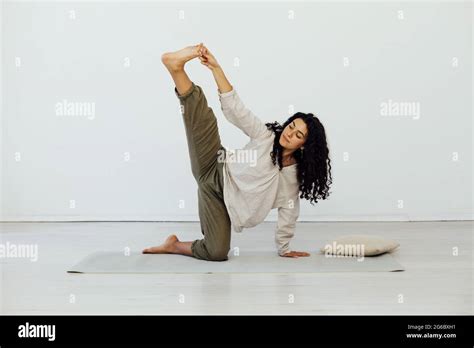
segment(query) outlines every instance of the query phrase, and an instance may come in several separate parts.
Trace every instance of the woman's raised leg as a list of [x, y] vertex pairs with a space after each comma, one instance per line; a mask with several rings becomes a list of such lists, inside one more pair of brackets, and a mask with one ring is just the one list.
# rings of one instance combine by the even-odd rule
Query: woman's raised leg
[[230, 220], [223, 199], [221, 186], [218, 181], [219, 177], [217, 169], [217, 158], [222, 148], [215, 115], [208, 105], [202, 89], [191, 81], [183, 69], [186, 62], [200, 55], [201, 45], [189, 46], [177, 52], [167, 53], [162, 56], [162, 60], [174, 80], [176, 87], [176, 92], [181, 104], [193, 174], [199, 186], [198, 192], [199, 196], [199, 212], [202, 232], [204, 236], [203, 240], [187, 241], [183, 242], [179, 241], [176, 235], [171, 235], [159, 246], [144, 249], [142, 253], [149, 253], [158, 254], [167, 253], [187, 255], [206, 260], [221, 261], [226, 260], [230, 245]]
[[178, 93], [182, 95], [189, 91], [192, 85], [192, 82], [186, 73], [184, 69], [186, 62], [202, 55], [202, 50], [203, 44], [201, 43], [194, 46], [188, 46], [178, 51], [172, 52], [164, 53], [161, 58], [162, 62], [170, 73], [176, 86]]

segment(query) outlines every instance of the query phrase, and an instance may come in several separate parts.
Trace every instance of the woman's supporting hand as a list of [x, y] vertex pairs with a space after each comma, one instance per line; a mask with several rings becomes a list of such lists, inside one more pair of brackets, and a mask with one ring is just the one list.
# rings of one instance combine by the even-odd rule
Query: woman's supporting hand
[[209, 68], [211, 71], [215, 69], [220, 67], [216, 59], [212, 53], [208, 50], [206, 46], [202, 46], [200, 50], [200, 54], [199, 58], [202, 64]]
[[292, 258], [305, 257], [310, 256], [310, 254], [306, 252], [292, 251], [291, 251], [281, 255], [284, 257], [294, 257]]

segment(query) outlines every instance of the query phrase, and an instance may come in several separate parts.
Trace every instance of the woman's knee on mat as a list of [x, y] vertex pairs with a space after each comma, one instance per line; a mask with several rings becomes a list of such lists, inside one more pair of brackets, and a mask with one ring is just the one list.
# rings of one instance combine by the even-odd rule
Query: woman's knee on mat
[[196, 240], [192, 245], [191, 248], [194, 257], [199, 259], [211, 261], [224, 261], [228, 259], [228, 255], [230, 248], [230, 242], [223, 241], [218, 243], [211, 243], [205, 239]]
[[218, 235], [220, 236], [214, 235], [213, 238], [209, 238], [209, 236], [205, 236], [203, 243], [207, 252], [209, 259], [213, 261], [218, 261], [227, 260], [227, 256], [229, 252], [230, 248], [230, 238], [224, 234]]
[[228, 260], [228, 254], [230, 250], [230, 247], [224, 246], [222, 247], [216, 248], [209, 251], [210, 259], [210, 260], [215, 261], [223, 261]]

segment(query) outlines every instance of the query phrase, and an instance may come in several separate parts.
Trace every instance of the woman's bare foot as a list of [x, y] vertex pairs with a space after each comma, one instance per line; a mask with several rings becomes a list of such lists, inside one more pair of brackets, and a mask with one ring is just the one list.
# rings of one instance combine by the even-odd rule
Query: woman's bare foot
[[164, 243], [158, 246], [153, 247], [144, 249], [141, 253], [148, 254], [157, 254], [174, 253], [177, 251], [175, 247], [175, 244], [180, 241], [179, 240], [176, 235], [172, 235], [168, 236]]
[[173, 52], [169, 52], [165, 53], [160, 57], [163, 63], [170, 72], [178, 70], [183, 69], [186, 62], [197, 57], [201, 56], [203, 53], [203, 43], [192, 46], [188, 46], [180, 50]]

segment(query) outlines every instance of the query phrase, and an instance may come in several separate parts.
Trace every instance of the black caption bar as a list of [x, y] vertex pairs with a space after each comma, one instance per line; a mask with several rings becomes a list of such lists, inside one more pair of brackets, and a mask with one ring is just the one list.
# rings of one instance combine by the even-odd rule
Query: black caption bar
[[427, 346], [440, 345], [472, 347], [474, 342], [473, 335], [473, 316], [236, 316], [210, 316], [0, 316], [0, 348], [31, 345], [36, 347], [63, 344], [96, 344], [103, 345], [114, 344], [168, 346], [198, 344], [227, 346], [232, 344], [245, 345], [249, 343], [261, 345], [272, 344], [286, 344], [294, 346], [298, 343], [304, 344], [349, 345], [370, 344]]

